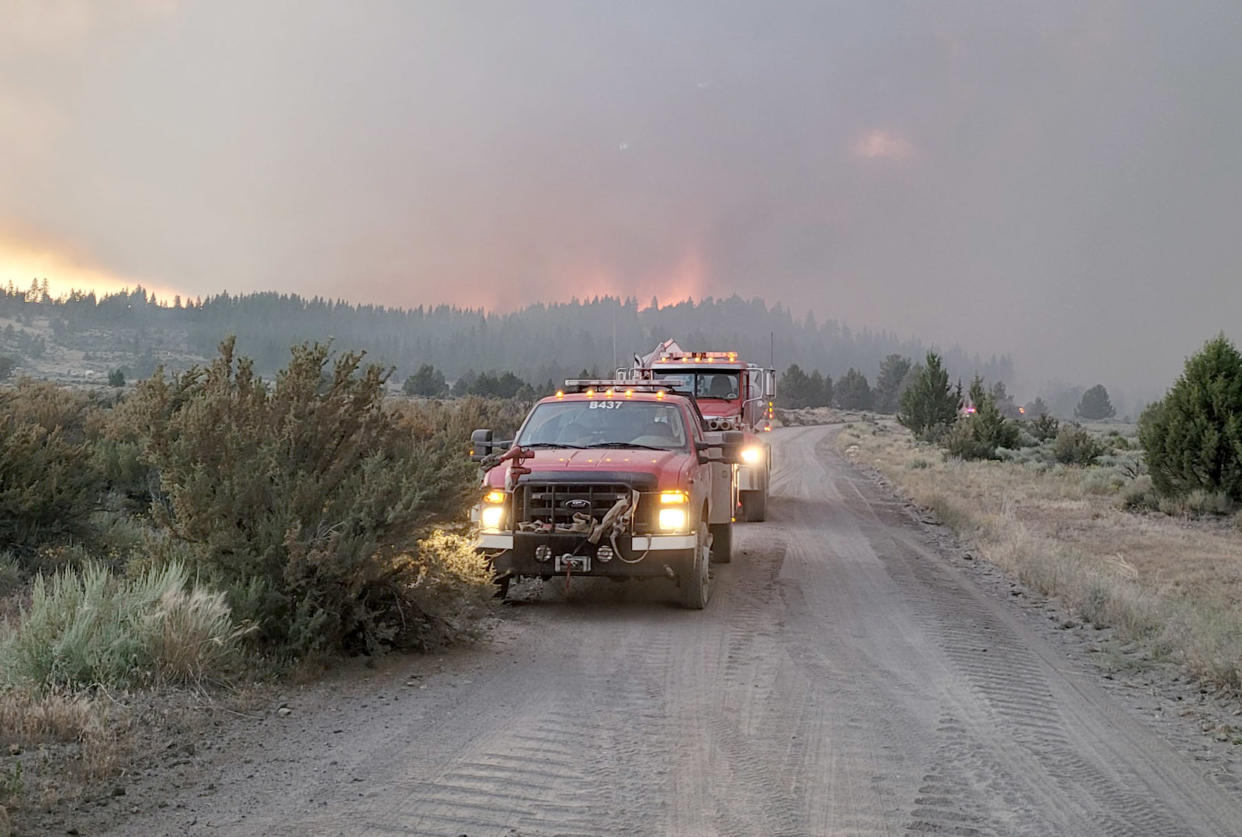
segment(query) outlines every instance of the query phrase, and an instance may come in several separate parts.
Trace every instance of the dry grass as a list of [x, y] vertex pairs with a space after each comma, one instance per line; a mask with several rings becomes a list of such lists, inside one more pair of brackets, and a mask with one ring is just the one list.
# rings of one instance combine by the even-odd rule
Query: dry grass
[[837, 443], [855, 462], [875, 468], [916, 504], [931, 509], [984, 557], [1020, 578], [1026, 585], [1057, 599], [1087, 622], [1114, 628], [1123, 639], [1141, 642], [1153, 656], [1173, 657], [1205, 680], [1242, 691], [1242, 533], [1237, 520], [1200, 520], [1121, 510], [1121, 498], [1132, 480], [1104, 468], [1056, 467], [1041, 471], [1010, 462], [967, 462], [946, 458], [938, 448], [916, 442], [907, 431], [890, 422], [849, 425], [841, 434]]
[[0, 692], [0, 751], [3, 755], [4, 773], [0, 778], [0, 805], [16, 807], [33, 802], [48, 806], [63, 798], [75, 798], [90, 784], [117, 774], [129, 758], [129, 729], [132, 722], [128, 711], [102, 696], [11, 689]]

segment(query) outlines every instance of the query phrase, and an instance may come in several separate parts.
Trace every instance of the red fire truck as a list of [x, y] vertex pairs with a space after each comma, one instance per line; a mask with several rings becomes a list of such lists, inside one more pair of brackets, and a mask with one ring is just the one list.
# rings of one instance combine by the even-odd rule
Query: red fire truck
[[737, 352], [725, 351], [687, 352], [670, 338], [644, 357], [635, 356], [635, 366], [628, 374], [635, 379], [664, 381], [674, 385], [675, 390], [693, 396], [705, 421], [705, 430], [714, 431], [734, 430], [743, 432], [744, 440], [736, 476], [736, 484], [743, 520], [753, 522], [765, 520], [771, 467], [771, 447], [761, 435], [771, 430], [775, 392], [775, 370], [741, 360]]
[[490, 558], [503, 592], [512, 578], [589, 576], [622, 579], [671, 578], [678, 584], [684, 605], [700, 610], [707, 604], [711, 588], [711, 564], [730, 560], [733, 504], [731, 469], [738, 460], [743, 439], [740, 431], [708, 432], [693, 397], [679, 394], [669, 382], [610, 380], [567, 381], [565, 389], [536, 403], [512, 441], [495, 441], [491, 430], [476, 430], [472, 436], [472, 458], [484, 467], [480, 504], [474, 510], [479, 529], [477, 548]]

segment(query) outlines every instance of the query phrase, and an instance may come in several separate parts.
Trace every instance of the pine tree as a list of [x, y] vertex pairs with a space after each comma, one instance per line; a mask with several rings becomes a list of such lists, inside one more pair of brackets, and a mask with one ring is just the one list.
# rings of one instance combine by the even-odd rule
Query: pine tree
[[1115, 415], [1115, 410], [1111, 402], [1106, 388], [1102, 384], [1098, 384], [1085, 391], [1075, 411], [1075, 416], [1089, 420], [1101, 420], [1111, 418]]
[[965, 459], [996, 459], [998, 448], [1013, 448], [1017, 446], [1019, 433], [1018, 426], [1003, 415], [997, 404], [992, 391], [985, 387], [983, 379], [977, 375], [969, 387], [969, 398], [975, 412], [958, 419], [947, 441], [948, 450], [953, 454]]
[[872, 409], [873, 403], [873, 394], [866, 378], [862, 373], [851, 367], [840, 379], [835, 386], [835, 400], [838, 406], [843, 409], [862, 410]]
[[796, 364], [791, 364], [782, 375], [778, 387], [778, 402], [781, 407], [795, 409], [809, 406], [810, 384], [810, 379], [802, 369]]
[[430, 364], [421, 364], [412, 376], [407, 377], [403, 385], [403, 390], [407, 395], [414, 396], [432, 397], [440, 395], [447, 391], [444, 374]]
[[825, 376], [818, 370], [814, 370], [809, 378], [806, 395], [806, 406], [813, 407], [824, 407], [831, 406], [833, 394], [833, 383], [830, 377]]
[[898, 421], [920, 437], [926, 439], [931, 438], [955, 421], [961, 402], [960, 383], [956, 393], [949, 383], [949, 379], [940, 356], [934, 352], [928, 352], [924, 364], [914, 368], [913, 378], [901, 398], [901, 411], [898, 416]]
[[1242, 501], [1242, 354], [1222, 335], [1206, 343], [1200, 352], [1187, 360], [1182, 374], [1163, 399], [1147, 409], [1140, 418], [1139, 439], [1145, 452], [1154, 487], [1162, 494], [1178, 496], [1197, 489], [1224, 493], [1236, 501]]
[[895, 413], [899, 407], [903, 384], [912, 367], [910, 359], [898, 354], [890, 354], [882, 361], [879, 374], [876, 379], [874, 390], [875, 398], [875, 409], [882, 413]]

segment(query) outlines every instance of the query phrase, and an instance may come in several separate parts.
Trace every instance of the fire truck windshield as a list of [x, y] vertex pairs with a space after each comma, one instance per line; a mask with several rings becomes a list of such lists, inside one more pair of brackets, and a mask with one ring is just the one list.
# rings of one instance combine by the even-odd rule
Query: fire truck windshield
[[687, 446], [687, 436], [680, 409], [676, 405], [642, 401], [602, 400], [570, 401], [540, 404], [535, 407], [519, 434], [515, 444], [525, 447], [555, 447], [578, 448], [607, 447], [620, 448], [629, 447], [667, 450], [682, 449]]
[[739, 376], [737, 372], [717, 372], [688, 371], [672, 373], [657, 373], [657, 379], [673, 382], [677, 391], [692, 394], [698, 399], [736, 400], [739, 396]]

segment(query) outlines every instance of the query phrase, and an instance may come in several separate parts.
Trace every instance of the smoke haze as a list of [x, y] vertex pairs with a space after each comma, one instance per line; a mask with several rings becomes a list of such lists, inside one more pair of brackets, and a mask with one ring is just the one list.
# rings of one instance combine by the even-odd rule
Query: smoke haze
[[0, 52], [0, 281], [28, 282], [37, 270], [57, 283], [143, 284], [190, 294], [271, 289], [404, 306], [445, 302], [509, 311], [528, 302], [607, 293], [668, 300], [739, 293], [844, 321], [982, 353], [1012, 353], [1028, 391], [1050, 378], [1122, 388], [1139, 398], [1157, 395], [1204, 339], [1222, 330], [1237, 340], [1242, 307], [1239, 138], [1242, 134], [1242, 8], [1236, 3], [1031, 2], [1027, 3], [597, 3], [43, 2], [0, 0], [6, 49]]

